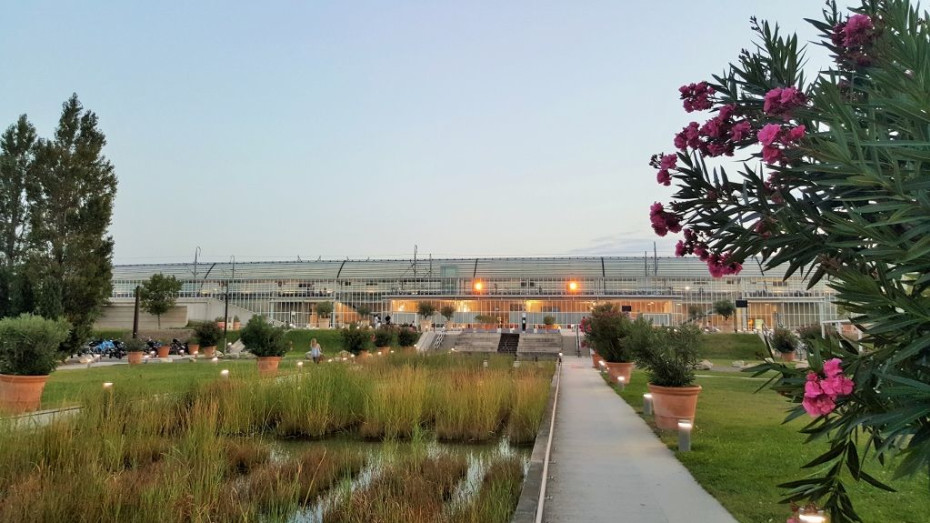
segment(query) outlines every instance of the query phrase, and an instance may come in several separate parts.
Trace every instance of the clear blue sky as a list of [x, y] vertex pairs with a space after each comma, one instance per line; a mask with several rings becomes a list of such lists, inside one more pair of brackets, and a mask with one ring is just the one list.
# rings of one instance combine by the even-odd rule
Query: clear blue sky
[[672, 0], [660, 2], [224, 2], [10, 1], [0, 9], [0, 125], [4, 128], [25, 112], [43, 136], [51, 136], [62, 102], [73, 92], [98, 115], [120, 183], [112, 224], [117, 263], [188, 261], [198, 245], [205, 259], [273, 259], [411, 256], [416, 243], [420, 256], [634, 254], [658, 241], [660, 254], [670, 254], [674, 239], [653, 236], [647, 212], [652, 201], [667, 201], [673, 191], [657, 185], [648, 162], [651, 153], [671, 150], [672, 135], [690, 120], [678, 101], [677, 86], [717, 74], [753, 41], [748, 21], [751, 14], [775, 21], [809, 41], [815, 34], [802, 18], [818, 16], [823, 2], [722, 0], [700, 2]]

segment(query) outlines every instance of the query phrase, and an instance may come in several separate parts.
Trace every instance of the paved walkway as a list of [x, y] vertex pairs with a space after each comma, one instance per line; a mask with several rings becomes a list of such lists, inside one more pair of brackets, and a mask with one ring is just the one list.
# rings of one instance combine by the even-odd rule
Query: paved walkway
[[564, 359], [560, 396], [558, 404], [548, 487], [543, 520], [549, 522], [610, 522], [625, 521], [641, 523], [666, 522], [672, 523], [683, 522], [722, 523], [736, 520], [693, 479], [691, 475], [632, 409], [607, 386], [591, 365], [591, 359], [569, 356]]

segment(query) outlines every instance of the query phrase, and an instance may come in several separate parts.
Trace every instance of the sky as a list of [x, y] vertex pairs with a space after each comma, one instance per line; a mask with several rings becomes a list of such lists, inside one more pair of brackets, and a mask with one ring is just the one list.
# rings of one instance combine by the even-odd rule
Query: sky
[[[188, 262], [199, 246], [201, 261], [236, 261], [411, 257], [416, 246], [419, 257], [637, 255], [657, 244], [659, 255], [672, 255], [675, 237], [657, 238], [649, 226], [648, 205], [669, 200], [674, 188], [658, 186], [648, 160], [653, 153], [672, 151], [672, 136], [694, 117], [683, 112], [677, 90], [680, 85], [711, 78], [753, 43], [750, 16], [775, 22], [810, 43], [816, 33], [803, 19], [819, 16], [823, 3], [808, 0], [760, 1], [739, 0], [638, 2], [616, 1], [398, 2], [70, 1], [7, 2], [0, 10], [0, 127], [5, 128], [25, 112], [41, 136], [52, 136], [63, 102], [73, 93], [97, 115], [119, 183], [111, 228], [117, 264]], [[809, 46], [812, 65], [826, 55], [820, 47]]]

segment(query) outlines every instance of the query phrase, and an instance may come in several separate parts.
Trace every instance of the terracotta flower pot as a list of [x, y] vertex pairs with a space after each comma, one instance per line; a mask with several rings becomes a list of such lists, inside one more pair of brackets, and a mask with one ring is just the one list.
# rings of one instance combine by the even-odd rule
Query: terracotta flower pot
[[168, 358], [169, 354], [170, 346], [166, 345], [162, 345], [157, 348], [157, 354], [158, 358]]
[[401, 348], [403, 354], [416, 354], [417, 352], [416, 347], [414, 346], [409, 346], [407, 347], [402, 347], [402, 350]]
[[279, 364], [282, 358], [282, 357], [273, 357], [261, 357], [257, 358], [257, 363], [260, 376], [272, 376], [277, 374]]
[[208, 346], [203, 348], [204, 353], [204, 357], [211, 358], [215, 356], [216, 346]]
[[631, 373], [635, 365], [634, 363], [630, 362], [616, 363], [606, 362], [611, 383], [616, 384], [618, 377], [623, 376], [626, 385], [630, 384], [631, 380]]
[[216, 324], [219, 329], [224, 330], [226, 327], [226, 322], [220, 321], [216, 322]]
[[49, 375], [28, 376], [4, 375], [0, 374], [0, 412], [16, 414], [33, 411], [39, 409], [42, 393]]
[[357, 355], [355, 359], [360, 361], [366, 359], [370, 356], [370, 352], [367, 350], [361, 350]]
[[653, 409], [656, 425], [661, 429], [677, 429], [679, 420], [686, 419], [694, 423], [698, 394], [702, 391], [702, 386], [670, 387], [659, 386], [649, 383], [648, 388], [653, 396]]
[[190, 355], [197, 355], [199, 352], [200, 347], [199, 344], [188, 344], [188, 351]]
[[137, 365], [142, 364], [144, 355], [144, 351], [131, 351], [127, 353], [127, 360], [130, 365]]
[[388, 355], [390, 352], [390, 348], [389, 346], [387, 347], [377, 347], [376, 350], [379, 354], [384, 355]]
[[236, 330], [236, 331], [240, 330], [241, 322], [234, 322], [233, 325], [232, 330]]
[[785, 352], [781, 353], [781, 359], [786, 362], [791, 362], [795, 361], [795, 354], [792, 350], [792, 352]]
[[599, 364], [602, 358], [600, 356], [597, 352], [592, 352], [592, 367], [596, 369], [600, 369], [600, 364]]

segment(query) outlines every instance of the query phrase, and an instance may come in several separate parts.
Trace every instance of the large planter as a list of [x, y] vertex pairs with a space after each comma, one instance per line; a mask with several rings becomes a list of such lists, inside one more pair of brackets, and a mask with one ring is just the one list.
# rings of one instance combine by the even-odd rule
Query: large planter
[[601, 369], [601, 365], [600, 364], [605, 361], [600, 355], [595, 352], [592, 356], [593, 366], [593, 368], [600, 370]]
[[793, 352], [782, 352], [781, 355], [782, 360], [786, 362], [791, 362], [795, 361], [795, 352], [791, 351]]
[[188, 351], [190, 355], [196, 355], [199, 353], [200, 345], [198, 344], [190, 344], [189, 342], [188, 347]]
[[388, 355], [390, 352], [390, 347], [388, 346], [386, 347], [377, 347], [376, 349], [377, 353], [381, 354], [382, 355]]
[[169, 356], [170, 346], [168, 345], [162, 345], [157, 348], [157, 354], [158, 358], [168, 358]]
[[281, 356], [276, 357], [272, 356], [270, 357], [261, 357], [257, 358], [258, 371], [260, 376], [272, 376], [277, 374], [279, 364], [282, 358]]
[[241, 323], [242, 322], [235, 321], [237, 322], [233, 322], [232, 330], [238, 331], [239, 329], [240, 331]]
[[215, 357], [216, 347], [215, 345], [213, 346], [208, 346], [203, 348], [204, 354], [205, 357], [210, 358]]
[[404, 354], [416, 354], [417, 350], [415, 346], [410, 346], [406, 347], [402, 347], [401, 349], [401, 353]]
[[49, 375], [30, 376], [4, 375], [0, 374], [0, 412], [15, 414], [34, 411], [39, 408], [41, 397]]
[[631, 362], [614, 363], [610, 362], [606, 362], [611, 383], [616, 384], [619, 377], [623, 376], [625, 384], [630, 384], [631, 380], [631, 373], [635, 364]]
[[129, 365], [137, 365], [142, 364], [144, 356], [144, 351], [131, 351], [127, 353], [127, 358]]
[[659, 386], [649, 383], [648, 388], [653, 396], [653, 410], [656, 424], [659, 429], [678, 429], [678, 421], [686, 419], [693, 423], [694, 421], [698, 395], [702, 391], [702, 386], [670, 387]]
[[221, 321], [217, 321], [219, 322], [216, 322], [217, 327], [222, 330], [225, 330], [226, 326], [226, 322]]

